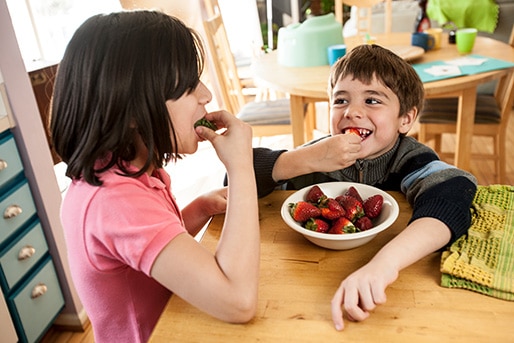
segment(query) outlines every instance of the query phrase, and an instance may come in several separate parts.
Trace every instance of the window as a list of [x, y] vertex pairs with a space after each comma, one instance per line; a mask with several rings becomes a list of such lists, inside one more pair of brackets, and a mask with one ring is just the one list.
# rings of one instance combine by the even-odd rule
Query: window
[[96, 14], [122, 10], [119, 0], [6, 0], [22, 56], [26, 64], [35, 61], [59, 61], [62, 57], [67, 44], [76, 29], [89, 17]]

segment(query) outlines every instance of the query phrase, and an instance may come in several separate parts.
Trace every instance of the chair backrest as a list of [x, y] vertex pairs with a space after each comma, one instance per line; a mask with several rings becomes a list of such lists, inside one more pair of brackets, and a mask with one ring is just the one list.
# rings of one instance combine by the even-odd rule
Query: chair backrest
[[371, 33], [372, 15], [372, 7], [377, 4], [385, 1], [385, 11], [384, 15], [385, 21], [385, 25], [384, 32], [389, 34], [392, 30], [392, 0], [335, 0], [335, 15], [337, 20], [342, 23], [343, 21], [343, 5], [354, 6], [357, 8], [357, 16], [356, 20], [357, 28], [357, 34], [362, 35], [367, 33]]
[[510, 31], [510, 35], [509, 42], [510, 46], [514, 48], [514, 24], [512, 24], [512, 31]]
[[495, 90], [495, 95], [494, 95], [499, 107], [501, 115], [502, 129], [506, 130], [507, 125], [506, 124], [510, 116], [513, 107], [514, 99], [514, 69], [509, 75], [503, 78], [499, 81]]
[[226, 110], [236, 115], [245, 102], [242, 90], [242, 85], [237, 70], [234, 57], [232, 53], [220, 9], [216, 0], [200, 0], [202, 16], [202, 20], [205, 32], [205, 38], [207, 42], [210, 67], [214, 69], [219, 86], [217, 90]]

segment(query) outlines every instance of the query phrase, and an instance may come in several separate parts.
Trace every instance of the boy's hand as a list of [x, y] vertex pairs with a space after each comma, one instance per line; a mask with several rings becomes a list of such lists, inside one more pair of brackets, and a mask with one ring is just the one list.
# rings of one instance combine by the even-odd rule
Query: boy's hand
[[325, 139], [313, 145], [312, 146], [314, 150], [312, 156], [311, 163], [315, 163], [313, 166], [317, 172], [328, 172], [343, 169], [354, 164], [358, 158], [361, 147], [361, 140], [360, 136], [353, 134], [339, 134]]
[[345, 135], [340, 134], [322, 140], [314, 144], [288, 151], [280, 155], [275, 163], [272, 176], [274, 180], [287, 180], [300, 175], [308, 174], [314, 172], [331, 172], [337, 170], [343, 169], [354, 164], [359, 156], [361, 148], [361, 140], [359, 136], [352, 134]]
[[374, 310], [376, 306], [386, 302], [386, 296], [385, 291], [388, 285], [395, 281], [398, 276], [398, 271], [393, 268], [389, 265], [378, 260], [374, 260], [353, 273], [345, 279], [337, 290], [331, 302], [332, 318], [334, 325], [337, 330], [343, 330], [344, 326], [342, 308], [344, 308], [347, 319], [351, 321], [362, 321], [369, 317], [370, 311]]

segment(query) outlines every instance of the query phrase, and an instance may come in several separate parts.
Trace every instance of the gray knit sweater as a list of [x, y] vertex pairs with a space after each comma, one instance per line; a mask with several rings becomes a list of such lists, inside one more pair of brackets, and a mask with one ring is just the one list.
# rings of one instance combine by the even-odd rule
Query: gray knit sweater
[[[278, 187], [285, 189], [297, 190], [317, 183], [337, 181], [356, 182], [371, 185], [386, 191], [402, 191], [413, 208], [413, 214], [409, 222], [422, 217], [431, 217], [439, 219], [449, 227], [452, 233], [451, 243], [467, 232], [471, 222], [470, 207], [476, 191], [476, 180], [473, 175], [441, 161], [433, 150], [410, 137], [400, 136], [394, 147], [388, 152], [374, 159], [368, 160], [359, 160], [353, 165], [344, 169], [326, 173], [318, 172], [296, 177], [292, 179], [275, 182], [272, 177], [272, 171], [276, 160], [285, 150], [272, 150], [265, 148], [254, 148], [254, 166], [256, 175], [259, 197], [265, 196]], [[314, 144], [325, 137], [307, 144]]]

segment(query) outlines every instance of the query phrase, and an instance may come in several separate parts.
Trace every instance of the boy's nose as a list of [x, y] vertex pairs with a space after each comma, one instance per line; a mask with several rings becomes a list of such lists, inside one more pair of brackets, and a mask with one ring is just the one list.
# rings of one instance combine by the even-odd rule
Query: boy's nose
[[359, 106], [355, 105], [351, 105], [346, 108], [343, 116], [346, 118], [358, 118], [362, 117], [362, 110]]

